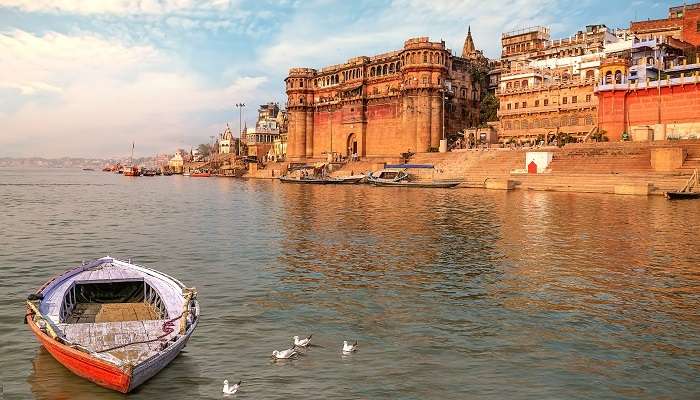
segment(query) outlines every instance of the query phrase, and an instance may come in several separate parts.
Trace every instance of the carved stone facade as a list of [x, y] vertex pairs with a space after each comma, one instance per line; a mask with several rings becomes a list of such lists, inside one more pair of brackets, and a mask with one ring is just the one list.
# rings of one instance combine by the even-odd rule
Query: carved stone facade
[[477, 124], [479, 119], [479, 105], [484, 86], [474, 78], [474, 68], [485, 68], [487, 61], [479, 51], [475, 49], [470, 32], [465, 43], [463, 57], [452, 56], [444, 42], [431, 42], [426, 36], [405, 41], [403, 49], [370, 57], [355, 57], [343, 64], [326, 67], [319, 70], [308, 68], [292, 68], [285, 80], [288, 99], [288, 155], [289, 159], [325, 158], [327, 154], [366, 157], [396, 157], [404, 151], [425, 152], [438, 149], [441, 139], [447, 135]]

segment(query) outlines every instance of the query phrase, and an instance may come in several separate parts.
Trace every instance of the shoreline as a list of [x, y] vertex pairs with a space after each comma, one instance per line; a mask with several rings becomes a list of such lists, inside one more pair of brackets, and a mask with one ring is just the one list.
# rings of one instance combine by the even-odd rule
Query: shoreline
[[[696, 168], [700, 170], [700, 140], [640, 142], [613, 142], [569, 144], [561, 148], [549, 147], [512, 149], [508, 148], [460, 149], [445, 153], [420, 153], [413, 156], [410, 163], [435, 165], [434, 180], [462, 180], [458, 188], [480, 188], [492, 190], [525, 190], [648, 196], [680, 189]], [[384, 164], [397, 162], [397, 157], [378, 157], [344, 163], [331, 174], [337, 176], [351, 175], [381, 168]], [[261, 169], [255, 168], [243, 176], [247, 179], [275, 179], [282, 175], [289, 163], [268, 163]], [[530, 159], [539, 161], [545, 159], [547, 164], [538, 166], [537, 173], [527, 172]], [[321, 159], [305, 159], [300, 161], [312, 163]]]

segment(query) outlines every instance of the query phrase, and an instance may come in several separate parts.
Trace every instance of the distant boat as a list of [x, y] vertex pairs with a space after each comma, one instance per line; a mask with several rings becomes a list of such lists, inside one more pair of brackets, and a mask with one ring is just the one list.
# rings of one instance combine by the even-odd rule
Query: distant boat
[[195, 171], [190, 174], [191, 177], [210, 177], [211, 175], [209, 172], [205, 171]]
[[423, 188], [453, 188], [461, 183], [457, 181], [418, 180], [412, 175], [407, 172], [408, 169], [415, 168], [432, 169], [433, 165], [421, 165], [400, 164], [389, 166], [381, 170], [373, 172], [367, 176], [367, 182], [373, 185], [378, 186], [408, 187]]
[[302, 176], [282, 176], [278, 179], [283, 183], [309, 184], [327, 184], [332, 183], [328, 179], [322, 178], [318, 178], [310, 176], [306, 177]]
[[156, 171], [151, 169], [144, 169], [143, 174], [141, 175], [146, 176], [156, 176]]
[[152, 377], [169, 364], [185, 346], [198, 324], [200, 312], [195, 289], [188, 288], [176, 279], [154, 270], [109, 257], [105, 257], [69, 270], [47, 282], [28, 297], [25, 321], [42, 346], [60, 363], [75, 374], [106, 388], [124, 393], [128, 393]]
[[94, 169], [92, 168], [84, 168], [81, 170], [86, 171], [94, 171]]
[[696, 199], [700, 198], [700, 172], [696, 169], [691, 176], [687, 181], [683, 188], [677, 191], [673, 191], [665, 192], [664, 195], [667, 199], [671, 200], [675, 200]]
[[327, 178], [330, 184], [357, 184], [361, 182], [366, 179], [366, 175], [362, 174], [356, 174], [356, 175], [336, 177], [329, 177]]
[[123, 170], [123, 174], [124, 176], [128, 176], [135, 177], [140, 175], [140, 172], [138, 167], [133, 165], [133, 155], [135, 144], [135, 142], [132, 142], [132, 148], [131, 155], [129, 163], [129, 165], [124, 167]]
[[123, 175], [126, 176], [136, 177], [140, 175], [139, 170], [139, 168], [135, 166], [126, 166], [122, 168], [123, 172]]

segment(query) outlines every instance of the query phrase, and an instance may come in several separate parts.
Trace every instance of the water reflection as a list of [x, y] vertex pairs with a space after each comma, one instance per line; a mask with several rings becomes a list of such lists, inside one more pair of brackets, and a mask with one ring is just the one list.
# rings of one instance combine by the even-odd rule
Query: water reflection
[[[331, 399], [366, 398], [696, 398], [700, 356], [697, 334], [700, 329], [700, 256], [697, 250], [700, 202], [669, 203], [665, 199], [560, 193], [465, 190], [416, 190], [396, 188], [299, 186], [267, 181], [167, 177], [139, 180], [59, 171], [11, 176], [17, 183], [109, 183], [78, 192], [71, 186], [4, 186], [0, 191], [2, 226], [9, 226], [0, 259], [4, 274], [0, 286], [10, 297], [0, 300], [3, 316], [23, 315], [22, 297], [48, 277], [84, 258], [107, 254], [130, 257], [175, 276], [198, 289], [204, 312], [198, 330], [183, 355], [129, 398], [157, 398], [166, 387], [170, 399], [219, 397], [223, 379], [247, 381], [239, 398], [290, 398], [321, 397]], [[11, 398], [122, 398], [72, 375], [43, 351], [16, 318], [0, 318], [0, 340], [7, 348], [2, 379]], [[312, 334], [318, 347], [289, 364], [270, 364], [270, 351], [287, 347], [293, 334]], [[341, 358], [341, 340], [359, 340], [361, 350], [351, 357]], [[127, 210], [122, 202], [104, 200], [129, 198]], [[27, 378], [29, 362], [35, 366]]]

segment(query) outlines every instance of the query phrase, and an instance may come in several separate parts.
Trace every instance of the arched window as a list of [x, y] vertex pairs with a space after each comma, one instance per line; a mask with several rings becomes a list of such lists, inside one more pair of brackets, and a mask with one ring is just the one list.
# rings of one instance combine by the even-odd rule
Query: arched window
[[463, 88], [461, 90], [461, 97], [466, 97], [466, 90], [467, 89]]
[[423, 52], [423, 63], [427, 63], [428, 61], [427, 52]]
[[605, 75], [605, 84], [611, 84], [612, 82], [612, 73], [611, 71], [607, 71]]
[[403, 63], [399, 61], [399, 62], [396, 63], [396, 71], [398, 72], [400, 69], [402, 64]]
[[430, 57], [430, 61], [431, 63], [435, 63], [435, 53], [431, 52]]
[[508, 90], [512, 89], [512, 84], [511, 82], [507, 82], [506, 85], [506, 89]]
[[300, 87], [302, 87], [303, 89], [304, 85], [304, 81], [302, 80], [300, 80]]
[[395, 67], [394, 63], [390, 63], [392, 64], [389, 64], [389, 74], [393, 74], [394, 72], [394, 67]]
[[593, 70], [590, 70], [586, 71], [585, 79], [587, 80], [591, 80], [594, 79], [594, 72]]
[[527, 88], [528, 86], [528, 82], [527, 80], [523, 80], [521, 84], [521, 85], [523, 88]]
[[387, 70], [387, 65], [385, 65], [387, 64], [383, 65], [382, 71], [382, 75], [386, 75], [388, 71]]
[[515, 81], [514, 84], [514, 88], [516, 89], [520, 88], [520, 83], [519, 81]]
[[374, 77], [375, 75], [375, 67], [371, 67], [370, 72], [370, 77]]
[[621, 84], [622, 82], [622, 73], [620, 70], [616, 70], [615, 73], [615, 83], [617, 84]]

